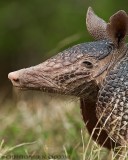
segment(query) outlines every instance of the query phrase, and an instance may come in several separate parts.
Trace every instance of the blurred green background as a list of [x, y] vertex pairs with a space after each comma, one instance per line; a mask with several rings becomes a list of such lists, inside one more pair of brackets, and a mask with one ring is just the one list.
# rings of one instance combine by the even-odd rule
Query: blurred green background
[[[13, 94], [11, 82], [8, 80], [7, 76], [9, 72], [26, 67], [38, 64], [62, 50], [75, 44], [93, 40], [87, 31], [85, 21], [87, 9], [90, 5], [95, 12], [95, 13], [107, 21], [112, 14], [121, 9], [128, 11], [128, 1], [126, 0], [119, 1], [115, 0], [2, 0], [0, 3], [0, 110], [0, 123], [1, 127], [0, 136], [0, 155], [4, 155], [13, 150], [20, 147], [19, 144], [27, 142], [39, 141], [28, 148], [24, 143], [21, 148], [11, 153], [19, 153], [24, 154], [33, 153], [63, 153], [70, 156], [70, 159], [77, 160], [82, 156], [84, 157], [84, 148], [88, 142], [88, 135], [86, 131], [83, 131], [84, 125], [81, 119], [79, 107], [79, 103], [75, 103], [74, 98], [68, 100], [63, 97], [61, 99], [58, 96], [54, 98], [48, 97], [44, 94], [32, 92]], [[93, 155], [92, 147], [97, 150], [96, 144], [92, 143], [91, 148], [91, 155]], [[99, 153], [94, 150], [94, 154], [99, 155]], [[98, 160], [97, 156], [92, 158]], [[86, 154], [90, 156], [90, 151]], [[9, 98], [13, 96], [13, 99]]]

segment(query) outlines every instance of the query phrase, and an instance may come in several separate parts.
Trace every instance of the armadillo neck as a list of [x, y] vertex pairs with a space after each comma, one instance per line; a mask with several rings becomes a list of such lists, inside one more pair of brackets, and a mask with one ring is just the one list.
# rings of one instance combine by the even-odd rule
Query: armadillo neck
[[[101, 125], [98, 123], [98, 119], [97, 120], [96, 113], [96, 102], [91, 102], [84, 99], [82, 99], [80, 100], [81, 104], [80, 104], [82, 116], [84, 121], [86, 125], [86, 127], [90, 135], [93, 133], [92, 138], [95, 141], [100, 145], [110, 150], [111, 149], [117, 146], [119, 146], [119, 144], [117, 144], [108, 137], [108, 135], [105, 130], [100, 131], [100, 130]], [[96, 136], [99, 134], [99, 137]], [[95, 131], [95, 127], [97, 128]], [[98, 124], [97, 126], [97, 122]], [[100, 135], [99, 133], [100, 132]]]

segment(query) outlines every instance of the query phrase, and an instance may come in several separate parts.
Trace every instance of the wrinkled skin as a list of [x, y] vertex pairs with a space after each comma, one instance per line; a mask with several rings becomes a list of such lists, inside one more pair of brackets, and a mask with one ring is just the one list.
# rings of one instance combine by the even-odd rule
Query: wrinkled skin
[[104, 40], [103, 41], [93, 42], [80, 44], [66, 50], [62, 52], [42, 63], [36, 66], [20, 70], [9, 74], [9, 78], [10, 78], [14, 86], [25, 89], [33, 89], [45, 91], [50, 92], [61, 93], [59, 94], [73, 95], [79, 97], [89, 97], [94, 92], [97, 87], [98, 80], [96, 82], [95, 77], [99, 75], [102, 75], [103, 71], [104, 73], [108, 67], [112, 57], [113, 47], [112, 43]]

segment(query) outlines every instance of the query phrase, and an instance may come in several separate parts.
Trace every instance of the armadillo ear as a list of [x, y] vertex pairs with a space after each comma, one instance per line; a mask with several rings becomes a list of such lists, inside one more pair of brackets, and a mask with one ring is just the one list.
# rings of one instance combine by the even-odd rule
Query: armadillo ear
[[106, 28], [109, 38], [110, 39], [111, 39], [114, 44], [118, 47], [123, 43], [124, 43], [125, 38], [128, 32], [128, 16], [126, 12], [122, 10], [119, 11], [112, 16], [111, 16], [109, 21], [111, 21], [107, 24], [107, 28]]
[[108, 39], [108, 36], [106, 31], [107, 23], [102, 19], [97, 16], [94, 12], [91, 7], [89, 7], [87, 13], [86, 18], [86, 22], [87, 28], [89, 32], [93, 37], [93, 38], [97, 40]]

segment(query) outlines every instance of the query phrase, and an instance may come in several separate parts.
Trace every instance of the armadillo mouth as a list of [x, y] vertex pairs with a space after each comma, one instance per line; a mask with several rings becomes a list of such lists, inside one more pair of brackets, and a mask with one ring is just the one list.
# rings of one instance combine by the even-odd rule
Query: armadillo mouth
[[62, 91], [56, 89], [56, 88], [42, 87], [38, 88], [32, 87], [28, 87], [30, 88], [25, 87], [13, 86], [19, 90], [24, 91], [28, 91], [28, 89], [31, 90], [36, 91], [40, 91], [46, 93], [59, 94], [61, 95], [64, 94], [66, 95], [66, 93]]

